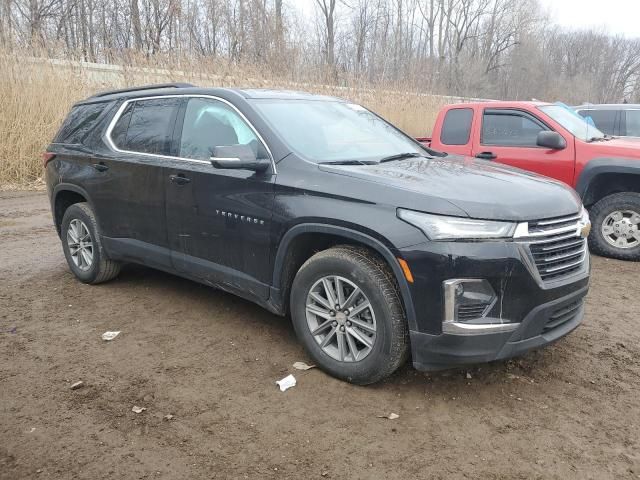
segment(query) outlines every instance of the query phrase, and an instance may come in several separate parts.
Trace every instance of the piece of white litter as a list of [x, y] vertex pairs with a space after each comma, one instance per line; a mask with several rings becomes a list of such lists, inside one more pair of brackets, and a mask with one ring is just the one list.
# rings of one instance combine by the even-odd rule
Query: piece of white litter
[[395, 413], [391, 413], [387, 415], [378, 415], [378, 418], [385, 418], [391, 420], [393, 420], [399, 418], [399, 415]]
[[108, 331], [102, 334], [102, 340], [106, 341], [110, 341], [117, 337], [121, 332], [119, 331]]
[[137, 414], [141, 413], [147, 409], [144, 407], [133, 406], [132, 411], [133, 412]]
[[283, 392], [292, 387], [296, 385], [296, 380], [294, 376], [291, 374], [281, 380], [277, 381], [276, 382], [280, 389], [282, 393]]
[[311, 369], [317, 367], [314, 365], [309, 365], [304, 362], [295, 362], [293, 365], [294, 368], [298, 370], [302, 370], [303, 371]]

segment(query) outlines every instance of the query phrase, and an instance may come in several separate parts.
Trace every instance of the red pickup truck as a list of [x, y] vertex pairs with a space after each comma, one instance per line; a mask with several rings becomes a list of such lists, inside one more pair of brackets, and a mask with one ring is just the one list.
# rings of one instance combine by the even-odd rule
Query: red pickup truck
[[438, 114], [431, 138], [418, 138], [422, 143], [435, 150], [457, 155], [472, 156], [513, 166], [557, 179], [573, 187], [589, 210], [593, 226], [588, 242], [592, 251], [601, 255], [628, 260], [640, 260], [640, 141], [613, 137], [604, 134], [563, 105], [537, 102], [519, 102], [489, 101], [445, 106]]

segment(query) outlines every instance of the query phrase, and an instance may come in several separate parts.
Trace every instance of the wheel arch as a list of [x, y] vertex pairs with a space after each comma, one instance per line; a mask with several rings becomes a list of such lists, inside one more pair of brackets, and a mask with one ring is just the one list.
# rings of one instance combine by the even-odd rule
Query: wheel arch
[[628, 192], [640, 193], [640, 159], [608, 158], [599, 158], [591, 161], [585, 166], [580, 175], [576, 186], [576, 190], [586, 206], [590, 206], [606, 196], [617, 193]]
[[65, 183], [60, 183], [54, 187], [52, 195], [52, 209], [56, 231], [60, 234], [62, 219], [66, 210], [75, 203], [88, 202], [96, 216], [95, 208], [87, 191], [77, 185]]
[[[365, 233], [343, 226], [314, 223], [296, 224], [284, 234], [280, 242], [275, 256], [272, 283], [273, 287], [272, 296], [282, 312], [286, 314], [291, 284], [300, 266], [316, 251], [313, 247], [325, 243], [327, 249], [339, 244], [359, 245], [370, 249], [377, 253], [390, 267], [398, 284], [408, 323], [410, 329], [416, 329], [416, 317], [412, 302], [409, 286], [401, 268], [390, 248], [381, 241]], [[297, 248], [309, 238], [314, 238], [310, 243], [310, 248]]]

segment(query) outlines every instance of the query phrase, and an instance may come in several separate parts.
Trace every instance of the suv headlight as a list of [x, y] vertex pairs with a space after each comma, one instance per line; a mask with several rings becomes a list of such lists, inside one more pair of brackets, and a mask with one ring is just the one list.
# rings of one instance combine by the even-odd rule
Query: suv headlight
[[420, 229], [431, 240], [487, 239], [512, 238], [517, 224], [510, 222], [490, 221], [465, 218], [436, 215], [402, 209], [398, 209], [397, 213], [399, 218]]

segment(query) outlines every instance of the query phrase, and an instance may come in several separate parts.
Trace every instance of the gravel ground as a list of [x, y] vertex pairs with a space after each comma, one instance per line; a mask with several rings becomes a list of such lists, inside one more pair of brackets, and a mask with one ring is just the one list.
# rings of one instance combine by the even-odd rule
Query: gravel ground
[[[317, 369], [299, 372], [291, 368], [295, 361], [307, 361], [289, 322], [228, 294], [153, 270], [132, 266], [125, 268], [118, 279], [96, 287], [78, 283], [67, 269], [44, 193], [0, 192], [0, 478], [110, 479], [343, 478], [401, 479], [420, 478], [558, 478], [601, 479], [640, 478], [640, 334], [637, 325], [640, 300], [639, 265], [594, 257], [592, 285], [583, 326], [557, 344], [517, 359], [434, 374], [419, 373], [407, 365], [387, 381], [368, 387], [357, 387], [335, 380]], [[293, 372], [299, 385], [282, 394], [273, 382]], [[99, 336], [108, 329], [123, 331], [114, 341], [104, 343]], [[377, 417], [394, 412], [400, 417], [392, 420]], [[141, 414], [132, 413], [133, 405], [146, 408]], [[81, 389], [70, 389], [77, 380], [85, 383]]]

